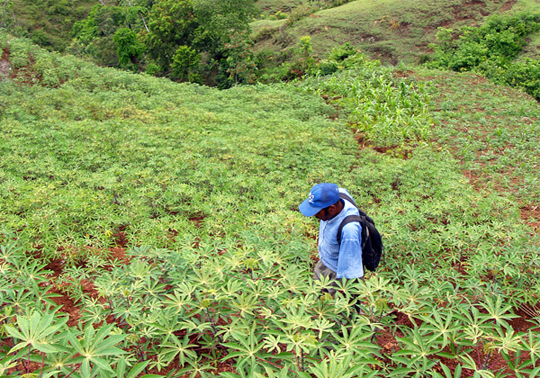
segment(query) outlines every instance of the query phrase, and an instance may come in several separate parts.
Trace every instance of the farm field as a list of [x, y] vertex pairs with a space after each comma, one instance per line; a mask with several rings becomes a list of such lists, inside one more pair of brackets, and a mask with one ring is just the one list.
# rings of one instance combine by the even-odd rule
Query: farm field
[[[75, 58], [49, 53], [23, 40], [0, 34], [0, 271], [0, 376], [80, 377], [354, 377], [536, 377], [540, 375], [540, 255], [540, 183], [538, 176], [540, 133], [540, 105], [522, 92], [493, 84], [474, 74], [371, 65], [279, 85], [238, 87], [225, 91], [99, 67]], [[335, 182], [348, 189], [358, 204], [373, 217], [385, 240], [385, 264], [360, 283], [343, 282], [348, 291], [333, 298], [319, 295], [326, 282], [313, 281], [310, 273], [316, 257], [316, 223], [297, 212], [298, 205], [316, 182]], [[350, 295], [357, 293], [362, 312], [356, 313]]]

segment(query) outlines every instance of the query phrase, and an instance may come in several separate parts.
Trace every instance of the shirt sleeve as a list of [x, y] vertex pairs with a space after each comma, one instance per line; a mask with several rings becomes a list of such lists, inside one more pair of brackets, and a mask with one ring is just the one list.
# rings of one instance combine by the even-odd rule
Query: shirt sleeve
[[341, 243], [339, 250], [337, 274], [338, 279], [344, 277], [347, 279], [359, 278], [364, 276], [364, 272], [362, 260], [361, 235], [362, 228], [359, 222], [352, 222], [345, 225], [342, 230]]

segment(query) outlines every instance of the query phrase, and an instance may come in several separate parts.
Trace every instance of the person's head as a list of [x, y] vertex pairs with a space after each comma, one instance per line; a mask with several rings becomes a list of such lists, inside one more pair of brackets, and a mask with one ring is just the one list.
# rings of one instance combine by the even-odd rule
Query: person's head
[[336, 184], [324, 183], [314, 185], [311, 190], [308, 198], [300, 204], [299, 209], [302, 214], [308, 217], [315, 216], [318, 220], [326, 221], [331, 219], [338, 214], [341, 210], [338, 186]]

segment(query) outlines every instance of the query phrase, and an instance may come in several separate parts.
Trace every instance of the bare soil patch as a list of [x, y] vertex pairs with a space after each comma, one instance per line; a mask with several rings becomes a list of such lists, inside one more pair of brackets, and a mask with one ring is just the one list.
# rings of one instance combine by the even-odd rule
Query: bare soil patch
[[508, 0], [500, 9], [500, 11], [503, 12], [511, 10], [513, 7], [517, 2], [517, 0]]
[[8, 59], [10, 54], [9, 50], [8, 49], [4, 49], [2, 55], [0, 59], [0, 81], [6, 80], [10, 75], [11, 67], [11, 65]]
[[536, 233], [540, 233], [540, 204], [534, 206], [528, 206], [521, 208], [521, 219], [526, 223], [533, 228]]
[[[51, 287], [46, 294], [57, 294], [57, 296], [50, 299], [56, 304], [62, 307], [58, 311], [66, 313], [69, 317], [68, 326], [72, 327], [77, 325], [81, 316], [81, 312], [82, 303], [76, 302], [69, 294], [69, 287], [72, 285], [80, 285], [82, 291], [84, 295], [90, 298], [97, 299], [104, 304], [106, 298], [100, 297], [92, 281], [85, 279], [78, 281], [73, 276], [73, 283], [65, 282], [58, 286], [54, 283], [60, 276], [64, 274], [65, 263], [65, 259], [57, 259], [50, 262], [44, 269], [51, 271], [50, 277], [50, 281], [43, 285]], [[127, 265], [131, 261], [125, 254], [125, 248], [119, 247], [109, 248], [110, 253], [108, 257], [108, 261], [119, 261]], [[113, 266], [107, 265], [105, 269], [110, 270]]]

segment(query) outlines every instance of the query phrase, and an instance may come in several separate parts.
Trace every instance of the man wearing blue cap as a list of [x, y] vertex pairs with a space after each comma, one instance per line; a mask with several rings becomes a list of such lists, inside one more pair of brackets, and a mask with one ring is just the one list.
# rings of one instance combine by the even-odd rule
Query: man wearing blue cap
[[[341, 243], [338, 243], [337, 235], [341, 222], [349, 215], [359, 215], [359, 211], [353, 203], [340, 198], [339, 194], [343, 193], [352, 198], [346, 190], [330, 183], [316, 184], [311, 190], [308, 199], [300, 204], [299, 209], [302, 214], [308, 217], [315, 216], [320, 222], [318, 244], [319, 255], [320, 259], [314, 270], [314, 279], [319, 280], [321, 276], [333, 280], [362, 278], [364, 274], [362, 259], [361, 236], [362, 228], [359, 222], [350, 222], [343, 227], [341, 235]], [[335, 295], [336, 289], [327, 289], [331, 295]]]

